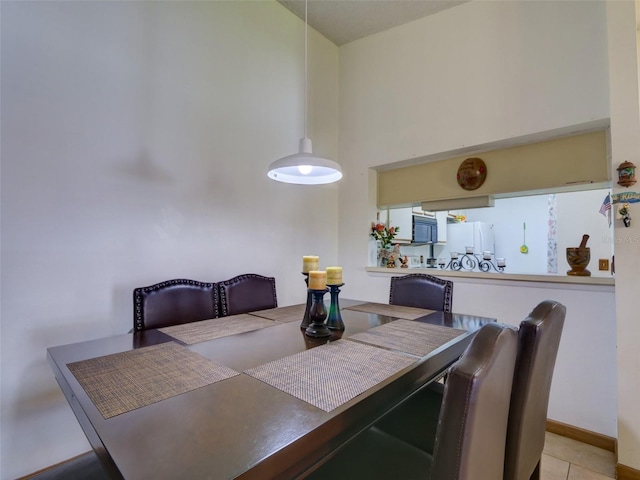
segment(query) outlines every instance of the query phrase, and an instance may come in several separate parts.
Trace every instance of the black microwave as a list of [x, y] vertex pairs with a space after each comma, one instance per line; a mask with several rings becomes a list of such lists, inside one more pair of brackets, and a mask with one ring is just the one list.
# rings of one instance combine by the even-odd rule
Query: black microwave
[[433, 244], [437, 243], [438, 234], [437, 233], [438, 228], [436, 219], [434, 218], [413, 215], [412, 238], [412, 243], [419, 244]]

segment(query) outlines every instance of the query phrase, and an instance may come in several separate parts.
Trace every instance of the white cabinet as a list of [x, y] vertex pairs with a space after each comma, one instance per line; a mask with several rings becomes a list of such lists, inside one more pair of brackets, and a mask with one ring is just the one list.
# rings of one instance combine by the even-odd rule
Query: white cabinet
[[[441, 244], [446, 243], [447, 237], [447, 217], [449, 212], [445, 211], [437, 212], [425, 212], [416, 208], [406, 207], [408, 208], [397, 208], [388, 210], [388, 226], [395, 226], [399, 228], [399, 232], [393, 242], [408, 243], [412, 241], [413, 231], [413, 215], [420, 215], [436, 219], [437, 223], [437, 243]], [[386, 218], [383, 218], [384, 215], [380, 215], [380, 222], [385, 223]]]
[[411, 207], [404, 208], [390, 209], [388, 211], [389, 227], [398, 227], [399, 230], [394, 242], [407, 243], [412, 241], [412, 230], [413, 224], [412, 219], [413, 213]]
[[442, 243], [446, 243], [447, 239], [447, 221], [448, 211], [440, 211], [435, 213], [438, 228], [437, 235], [437, 243], [441, 244]]

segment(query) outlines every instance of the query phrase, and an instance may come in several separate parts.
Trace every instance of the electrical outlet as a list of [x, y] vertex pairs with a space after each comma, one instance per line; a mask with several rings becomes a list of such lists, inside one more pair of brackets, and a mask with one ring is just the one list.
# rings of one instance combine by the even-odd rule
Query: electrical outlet
[[609, 260], [607, 259], [599, 259], [599, 270], [604, 271], [608, 271], [609, 269]]

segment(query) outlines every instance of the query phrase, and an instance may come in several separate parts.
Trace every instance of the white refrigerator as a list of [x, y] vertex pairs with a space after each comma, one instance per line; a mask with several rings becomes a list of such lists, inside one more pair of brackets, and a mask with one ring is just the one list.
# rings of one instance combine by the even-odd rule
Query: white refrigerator
[[466, 252], [466, 247], [472, 247], [474, 253], [481, 254], [485, 251], [490, 251], [493, 255], [495, 252], [494, 233], [492, 224], [481, 222], [462, 222], [460, 223], [453, 223], [447, 224], [447, 238], [446, 242], [448, 251], [463, 254]]

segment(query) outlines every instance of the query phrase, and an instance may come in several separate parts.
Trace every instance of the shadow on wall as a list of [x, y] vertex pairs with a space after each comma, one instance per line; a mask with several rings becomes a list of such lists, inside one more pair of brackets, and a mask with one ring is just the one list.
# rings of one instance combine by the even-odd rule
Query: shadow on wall
[[116, 168], [116, 172], [120, 173], [138, 180], [168, 185], [174, 183], [173, 179], [170, 174], [155, 163], [153, 161], [149, 153], [145, 150], [143, 150], [134, 158], [130, 162], [120, 165]]

